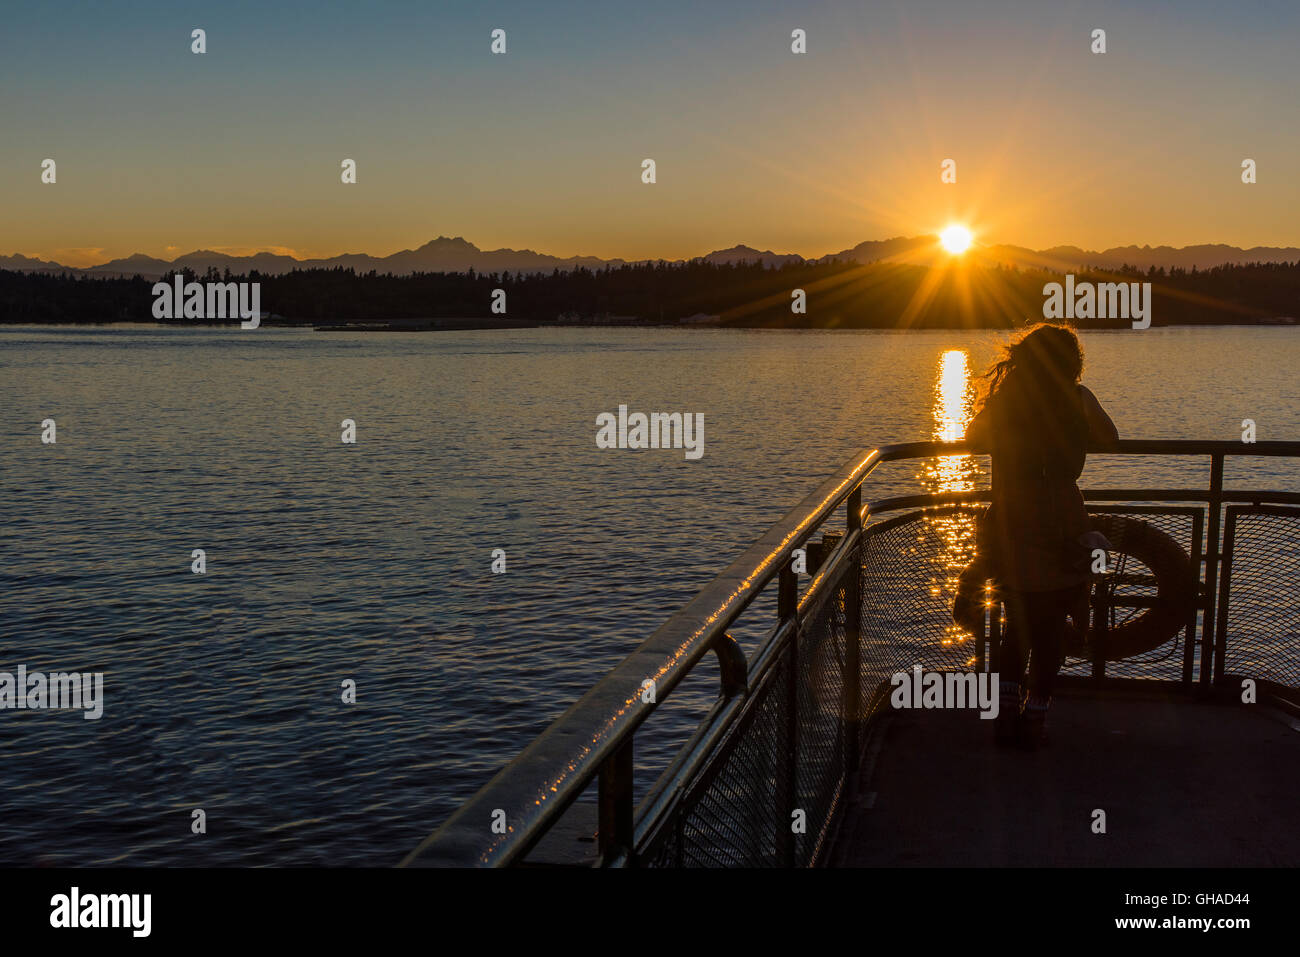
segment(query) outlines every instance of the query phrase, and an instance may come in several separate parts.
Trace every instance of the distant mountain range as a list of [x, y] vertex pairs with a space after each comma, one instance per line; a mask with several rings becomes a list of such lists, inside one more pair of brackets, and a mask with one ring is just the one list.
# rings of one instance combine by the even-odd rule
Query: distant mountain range
[[[563, 258], [527, 250], [499, 249], [487, 251], [460, 237], [440, 237], [422, 246], [381, 257], [355, 252], [323, 259], [302, 259], [264, 252], [248, 256], [233, 256], [209, 250], [198, 250], [168, 261], [140, 254], [81, 269], [21, 255], [0, 256], [0, 269], [28, 272], [74, 273], [90, 276], [140, 276], [153, 279], [183, 267], [203, 274], [211, 267], [241, 275], [252, 270], [275, 276], [296, 269], [345, 267], [364, 273], [373, 270], [381, 274], [405, 275], [415, 272], [542, 272], [623, 265], [626, 260], [579, 256]], [[1228, 264], [1300, 261], [1300, 247], [1254, 247], [1247, 249], [1219, 244], [1203, 244], [1178, 248], [1167, 246], [1118, 246], [1098, 252], [1065, 245], [1037, 251], [1012, 245], [977, 246], [965, 254], [968, 259], [984, 265], [997, 264], [1064, 272], [1080, 268], [1113, 269], [1123, 266], [1202, 269]], [[883, 261], [929, 264], [946, 255], [937, 249], [937, 237], [930, 235], [863, 242], [855, 247], [811, 260], [795, 254], [783, 254], [742, 245], [709, 253], [696, 259], [715, 263], [760, 262], [772, 268], [787, 263], [822, 262], [834, 259], [864, 263]]]

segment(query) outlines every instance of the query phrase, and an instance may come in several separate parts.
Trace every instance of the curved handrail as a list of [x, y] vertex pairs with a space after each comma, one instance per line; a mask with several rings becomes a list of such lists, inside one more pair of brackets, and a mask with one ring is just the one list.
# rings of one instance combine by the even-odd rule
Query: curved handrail
[[[697, 662], [713, 649], [715, 640], [786, 564], [793, 549], [801, 546], [881, 461], [881, 453], [873, 448], [861, 454], [827, 480], [728, 566], [726, 570], [595, 685], [404, 860], [402, 865], [448, 863], [500, 866], [521, 859], [551, 823], [584, 791], [601, 767], [657, 706], [643, 696], [643, 681], [654, 681], [656, 701], [665, 699]], [[506, 833], [490, 833], [490, 822], [504, 810]]]
[[[958, 454], [981, 454], [966, 441], [902, 443], [865, 450], [832, 475], [740, 555], [729, 566], [588, 691], [400, 863], [404, 865], [504, 866], [522, 859], [558, 817], [584, 792], [605, 764], [629, 741], [640, 725], [704, 656], [723, 647], [726, 629], [789, 562], [792, 554], [862, 485], [864, 479], [882, 462]], [[1300, 456], [1300, 442], [1256, 442], [1173, 440], [1123, 440], [1089, 454]], [[654, 700], [647, 701], [643, 691], [646, 680], [654, 682]], [[492, 824], [504, 812], [505, 832], [493, 833]]]

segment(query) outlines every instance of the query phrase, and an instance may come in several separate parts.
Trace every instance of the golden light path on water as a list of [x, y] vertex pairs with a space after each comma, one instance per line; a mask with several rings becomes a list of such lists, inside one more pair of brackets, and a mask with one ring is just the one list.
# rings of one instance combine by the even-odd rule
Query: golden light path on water
[[[937, 364], [933, 406], [933, 439], [940, 441], [955, 441], [963, 438], [973, 416], [976, 392], [972, 377], [969, 354], [963, 349], [951, 349], [942, 353]], [[928, 517], [922, 540], [938, 538], [937, 573], [930, 580], [930, 595], [942, 598], [950, 607], [956, 591], [958, 576], [974, 557], [975, 543], [975, 524], [970, 514], [943, 515], [936, 514]], [[962, 492], [976, 489], [980, 473], [979, 463], [975, 456], [965, 454], [939, 457], [925, 462], [920, 479], [925, 490], [931, 492]], [[971, 641], [971, 637], [950, 621], [944, 629], [943, 645], [952, 646]]]

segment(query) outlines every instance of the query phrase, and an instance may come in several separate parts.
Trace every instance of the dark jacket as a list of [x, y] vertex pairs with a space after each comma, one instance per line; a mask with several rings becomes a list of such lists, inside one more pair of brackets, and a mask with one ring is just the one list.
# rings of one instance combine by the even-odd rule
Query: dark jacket
[[1116, 429], [1090, 392], [1083, 387], [1053, 401], [1019, 393], [1009, 383], [989, 400], [968, 429], [968, 437], [977, 449], [992, 454], [992, 507], [983, 525], [979, 548], [986, 554], [1003, 586], [1016, 591], [1040, 592], [1070, 588], [1085, 583], [1089, 577], [1090, 552], [1080, 541], [1090, 528], [1083, 498], [1077, 484], [1089, 448], [1103, 448], [1117, 439]]

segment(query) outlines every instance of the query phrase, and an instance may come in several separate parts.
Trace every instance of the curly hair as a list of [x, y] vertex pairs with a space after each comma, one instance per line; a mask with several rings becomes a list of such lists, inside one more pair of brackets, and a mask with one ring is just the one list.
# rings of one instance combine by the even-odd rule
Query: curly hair
[[1083, 351], [1075, 331], [1067, 326], [1048, 323], [1036, 323], [1004, 348], [1002, 357], [995, 362], [984, 375], [985, 387], [981, 405], [985, 405], [1006, 388], [1023, 392], [1026, 397], [1033, 395], [1037, 401], [1049, 401], [1073, 392], [1081, 377], [1083, 369]]
[[1073, 330], [1065, 326], [1043, 323], [1034, 325], [1005, 348], [1003, 355], [984, 376], [986, 387], [982, 406], [995, 413], [998, 424], [1000, 453], [1003, 469], [1026, 474], [1077, 478], [1083, 468], [1088, 440], [1088, 425], [1078, 386], [1083, 368], [1083, 351]]

